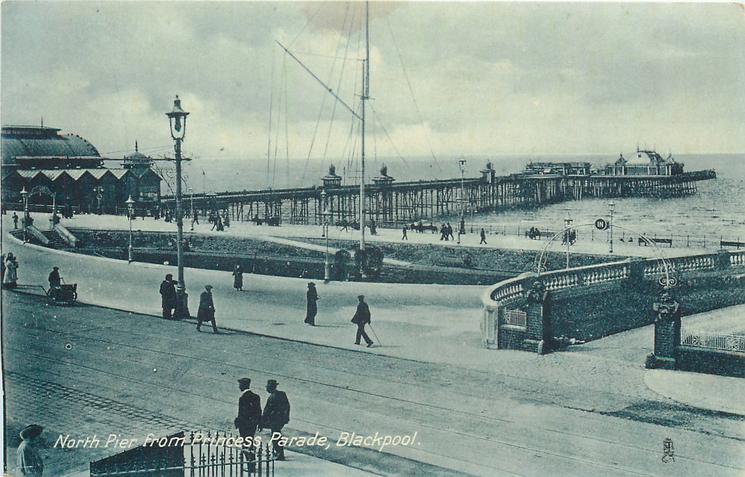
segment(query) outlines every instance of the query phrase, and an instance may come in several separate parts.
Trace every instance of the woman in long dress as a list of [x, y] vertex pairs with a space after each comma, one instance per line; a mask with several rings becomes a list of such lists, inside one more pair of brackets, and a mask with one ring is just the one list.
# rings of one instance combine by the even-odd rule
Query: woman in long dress
[[236, 290], [242, 291], [243, 285], [243, 271], [241, 265], [237, 264], [232, 274], [234, 278], [234, 283], [233, 285]]
[[5, 264], [6, 269], [5, 273], [3, 277], [3, 285], [7, 288], [15, 288], [17, 285], [18, 274], [17, 276], [18, 263], [16, 259], [12, 253], [8, 253]]
[[306, 317], [304, 321], [307, 325], [314, 326], [315, 324], [315, 317], [317, 313], [317, 303], [316, 303], [319, 298], [316, 289], [315, 284], [311, 282], [312, 283], [308, 283], [308, 288], [306, 296], [307, 298], [307, 310]]

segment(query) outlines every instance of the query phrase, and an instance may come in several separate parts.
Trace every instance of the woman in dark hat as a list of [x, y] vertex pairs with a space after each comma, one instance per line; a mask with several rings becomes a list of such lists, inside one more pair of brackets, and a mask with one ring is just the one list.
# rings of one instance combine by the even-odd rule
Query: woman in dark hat
[[243, 283], [243, 272], [242, 268], [240, 264], [236, 264], [234, 270], [232, 274], [234, 278], [234, 282], [233, 286], [237, 291], [242, 291]]
[[20, 474], [24, 476], [41, 477], [44, 469], [42, 458], [37, 448], [39, 437], [43, 431], [43, 427], [39, 425], [33, 424], [24, 428], [20, 433], [22, 441], [17, 450], [17, 463]]
[[315, 285], [312, 281], [308, 285], [308, 289], [306, 294], [307, 300], [307, 310], [306, 317], [304, 321], [307, 325], [314, 326], [315, 324], [315, 317], [317, 313], [317, 300], [319, 299]]

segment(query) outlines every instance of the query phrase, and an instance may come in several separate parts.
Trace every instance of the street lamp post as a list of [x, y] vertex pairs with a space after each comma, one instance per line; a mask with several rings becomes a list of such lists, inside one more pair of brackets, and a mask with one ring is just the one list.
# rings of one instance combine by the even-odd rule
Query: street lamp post
[[188, 191], [190, 194], [190, 217], [191, 221], [190, 230], [194, 232], [194, 225], [195, 221], [194, 214], [193, 190], [193, 189], [194, 188], [190, 187], [189, 186]]
[[182, 200], [181, 146], [185, 136], [186, 128], [186, 120], [189, 113], [184, 111], [181, 106], [181, 101], [176, 95], [172, 111], [165, 114], [169, 119], [170, 130], [171, 136], [175, 143], [176, 185], [176, 212], [177, 234], [177, 261], [178, 271], [177, 298], [174, 318], [186, 318], [190, 316], [188, 309], [188, 298], [184, 278], [183, 251], [183, 223]]
[[130, 195], [127, 201], [125, 201], [126, 205], [127, 205], [129, 226], [129, 234], [128, 257], [128, 261], [130, 264], [133, 260], [133, 244], [132, 225], [132, 221], [134, 214], [134, 210], [135, 202]]
[[564, 234], [564, 238], [566, 245], [566, 269], [570, 269], [570, 244], [571, 226], [573, 221], [570, 217], [568, 213], [564, 220], [565, 228]]
[[612, 201], [608, 204], [609, 208], [610, 215], [609, 228], [609, 253], [613, 255], [613, 217], [615, 205], [616, 204]]
[[26, 227], [28, 223], [29, 214], [28, 203], [28, 197], [29, 193], [24, 186], [20, 193], [22, 197], [24, 209], [24, 213], [22, 222], [23, 234], [23, 242], [26, 243], [27, 241], [27, 232]]
[[323, 225], [325, 240], [325, 248], [324, 271], [324, 282], [327, 283], [330, 281], [330, 270], [329, 247], [329, 218], [331, 214], [327, 202], [327, 195], [325, 190], [321, 190], [321, 197], [323, 221]]
[[458, 234], [457, 244], [461, 244], [461, 234], [465, 232], [464, 227], [465, 200], [464, 177], [465, 169], [467, 160], [463, 159], [459, 159], [459, 165], [461, 173], [461, 197], [460, 218]]
[[102, 209], [101, 204], [103, 196], [104, 188], [101, 186], [97, 186], [93, 188], [93, 190], [96, 194], [98, 208], [97, 208], [99, 216], [102, 212]]

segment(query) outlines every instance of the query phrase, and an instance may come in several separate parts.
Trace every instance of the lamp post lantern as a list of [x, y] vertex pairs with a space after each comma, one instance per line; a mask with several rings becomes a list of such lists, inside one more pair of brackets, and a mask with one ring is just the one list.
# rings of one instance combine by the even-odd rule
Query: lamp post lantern
[[129, 234], [128, 257], [128, 261], [130, 264], [133, 260], [133, 245], [132, 224], [132, 220], [134, 215], [135, 207], [135, 202], [130, 195], [127, 201], [125, 202], [127, 206], [129, 226]]
[[566, 246], [566, 269], [570, 269], [570, 258], [571, 226], [573, 222], [568, 213], [564, 220], [565, 228], [564, 234], [564, 238]]
[[190, 316], [188, 309], [188, 297], [184, 280], [183, 249], [183, 222], [182, 199], [181, 145], [185, 137], [186, 127], [186, 120], [189, 113], [183, 110], [181, 106], [181, 101], [177, 95], [174, 102], [172, 111], [165, 114], [169, 119], [170, 133], [175, 145], [176, 183], [176, 213], [177, 235], [177, 255], [178, 277], [176, 306], [174, 316], [176, 318], [186, 318]]
[[458, 235], [457, 244], [461, 244], [461, 234], [465, 233], [464, 226], [465, 200], [464, 177], [465, 169], [467, 161], [464, 159], [459, 159], [459, 166], [461, 174], [461, 198], [460, 217]]
[[92, 188], [96, 195], [97, 203], [97, 211], [99, 215], [102, 213], [102, 203], [104, 188], [101, 186], [95, 186], [97, 187]]
[[321, 190], [321, 200], [322, 206], [323, 224], [325, 240], [325, 248], [324, 271], [324, 283], [329, 283], [331, 274], [330, 271], [329, 246], [329, 219], [332, 213], [328, 207], [326, 190]]
[[609, 208], [610, 215], [609, 228], [609, 253], [612, 254], [613, 252], [613, 216], [615, 207], [615, 203], [612, 201], [608, 204]]
[[27, 234], [26, 227], [28, 223], [29, 214], [28, 203], [28, 197], [29, 193], [24, 186], [20, 193], [23, 201], [24, 213], [22, 222], [23, 234], [23, 242], [26, 243], [27, 241]]

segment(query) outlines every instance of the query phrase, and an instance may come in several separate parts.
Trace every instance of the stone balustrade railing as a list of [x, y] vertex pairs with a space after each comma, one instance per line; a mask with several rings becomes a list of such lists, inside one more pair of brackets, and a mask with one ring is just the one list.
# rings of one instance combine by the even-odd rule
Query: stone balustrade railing
[[482, 296], [484, 311], [482, 327], [484, 346], [491, 347], [497, 333], [498, 309], [507, 306], [523, 298], [536, 280], [540, 280], [546, 291], [555, 291], [618, 282], [632, 278], [636, 275], [640, 279], [656, 279], [666, 274], [713, 270], [720, 268], [745, 266], [745, 251], [720, 251], [714, 253], [671, 258], [664, 261], [658, 258], [627, 260], [545, 272], [539, 275], [535, 273], [525, 273], [518, 276], [498, 283], [488, 288]]

